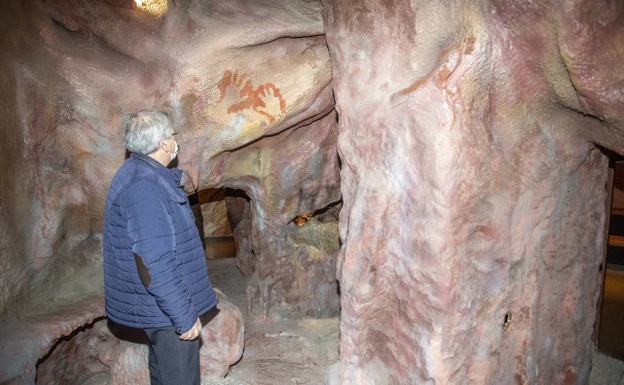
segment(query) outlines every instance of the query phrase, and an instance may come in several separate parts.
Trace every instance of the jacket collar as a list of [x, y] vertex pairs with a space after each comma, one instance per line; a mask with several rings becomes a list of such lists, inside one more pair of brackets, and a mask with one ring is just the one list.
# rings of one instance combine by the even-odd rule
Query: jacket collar
[[183, 171], [177, 168], [170, 169], [149, 156], [145, 154], [136, 153], [132, 152], [130, 157], [144, 162], [155, 168], [157, 172], [166, 177], [172, 178], [176, 183], [176, 185], [180, 186], [181, 178]]

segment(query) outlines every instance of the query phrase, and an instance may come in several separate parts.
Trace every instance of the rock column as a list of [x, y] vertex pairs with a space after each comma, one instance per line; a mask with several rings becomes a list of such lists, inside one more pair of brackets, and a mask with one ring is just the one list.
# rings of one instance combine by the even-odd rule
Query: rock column
[[584, 117], [552, 29], [553, 11], [548, 6], [509, 2], [375, 1], [325, 0], [325, 22], [333, 69], [333, 83], [339, 120], [338, 148], [342, 163], [341, 184], [344, 206], [340, 216], [341, 250], [337, 264], [341, 291], [340, 361], [328, 370], [329, 385], [432, 384], [582, 384], [588, 383], [592, 331], [598, 295], [605, 220], [607, 157], [583, 134], [598, 123]]

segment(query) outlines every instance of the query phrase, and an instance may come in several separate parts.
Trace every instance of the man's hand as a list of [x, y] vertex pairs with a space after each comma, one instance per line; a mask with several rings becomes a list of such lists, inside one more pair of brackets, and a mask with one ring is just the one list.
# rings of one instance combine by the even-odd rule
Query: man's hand
[[193, 340], [197, 338], [200, 334], [202, 327], [201, 320], [200, 322], [199, 316], [191, 329], [186, 332], [182, 334], [178, 337], [182, 340]]

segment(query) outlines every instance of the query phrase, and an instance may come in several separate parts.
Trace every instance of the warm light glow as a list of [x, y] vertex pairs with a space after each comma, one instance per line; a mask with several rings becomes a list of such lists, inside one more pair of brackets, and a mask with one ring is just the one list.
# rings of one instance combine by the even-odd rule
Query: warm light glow
[[134, 0], [138, 8], [154, 16], [160, 16], [166, 13], [168, 9], [168, 0]]

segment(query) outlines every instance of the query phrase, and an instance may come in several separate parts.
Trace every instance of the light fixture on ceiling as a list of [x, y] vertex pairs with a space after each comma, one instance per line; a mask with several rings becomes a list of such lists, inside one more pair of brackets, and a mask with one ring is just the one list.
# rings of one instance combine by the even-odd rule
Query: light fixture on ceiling
[[166, 13], [168, 9], [168, 0], [133, 0], [139, 9], [154, 16], [160, 16]]

